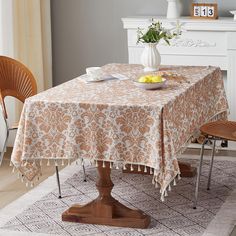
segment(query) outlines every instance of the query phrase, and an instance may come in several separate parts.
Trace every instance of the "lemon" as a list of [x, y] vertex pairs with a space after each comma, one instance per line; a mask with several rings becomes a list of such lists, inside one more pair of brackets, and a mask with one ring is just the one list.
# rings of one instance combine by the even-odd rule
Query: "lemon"
[[153, 75], [146, 75], [146, 78], [151, 79], [152, 79]]
[[141, 83], [153, 83], [162, 82], [162, 76], [160, 75], [144, 75], [146, 76], [142, 76], [137, 80]]
[[162, 82], [162, 76], [158, 75], [157, 76], [153, 76], [152, 79], [153, 84], [154, 83], [157, 83], [160, 82], [158, 83]]
[[141, 76], [143, 77], [140, 77], [138, 81], [141, 83], [147, 83], [148, 82], [148, 78], [145, 76]]
[[152, 77], [148, 76], [146, 76], [146, 83], [151, 83], [152, 81]]

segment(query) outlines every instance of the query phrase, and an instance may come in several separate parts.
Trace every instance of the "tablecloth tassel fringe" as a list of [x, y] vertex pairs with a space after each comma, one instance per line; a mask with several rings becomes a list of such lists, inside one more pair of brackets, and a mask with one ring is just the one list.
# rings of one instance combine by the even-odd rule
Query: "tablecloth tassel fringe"
[[119, 163], [117, 161], [116, 166], [116, 170], [120, 169], [119, 168]]
[[17, 178], [18, 179], [20, 179], [20, 175], [21, 175], [18, 171]]
[[65, 159], [62, 159], [61, 164], [61, 166], [64, 166], [65, 165], [64, 160]]
[[163, 203], [165, 199], [164, 198], [164, 194], [162, 194], [161, 196], [161, 200]]
[[144, 169], [144, 173], [147, 173], [147, 167], [145, 165]]
[[98, 163], [96, 159], [95, 162], [95, 167], [98, 167]]
[[104, 160], [102, 166], [104, 169], [106, 167], [105, 162]]
[[47, 164], [47, 166], [50, 166], [50, 159], [48, 159]]
[[123, 170], [127, 170], [126, 165], [126, 163], [123, 163]]
[[13, 165], [11, 161], [10, 162], [9, 166], [12, 167]]
[[138, 166], [138, 172], [142, 171], [141, 170], [141, 168], [139, 164]]
[[41, 159], [39, 163], [41, 167], [42, 165], [43, 167], [43, 160]]
[[110, 163], [110, 169], [114, 168], [113, 167], [113, 163], [111, 161]]
[[130, 168], [131, 169], [129, 170], [134, 171], [133, 165], [131, 163]]
[[167, 190], [165, 190], [164, 195], [166, 198], [168, 195], [168, 194]]
[[16, 172], [15, 171], [15, 165], [12, 170], [12, 173]]
[[154, 169], [154, 176], [157, 176], [158, 172], [157, 169]]
[[152, 176], [153, 172], [153, 171], [151, 167], [150, 168], [150, 173]]
[[21, 181], [23, 184], [24, 180], [24, 176], [21, 176]]
[[58, 165], [58, 163], [56, 159], [55, 162], [54, 161], [56, 168]]
[[158, 183], [156, 181], [155, 186], [155, 188], [158, 188]]
[[173, 186], [176, 186], [176, 179], [174, 178], [173, 182]]
[[178, 180], [181, 180], [181, 177], [179, 173], [178, 176]]
[[33, 188], [34, 187], [34, 183], [32, 182], [31, 181], [30, 187]]
[[168, 191], [171, 191], [171, 184], [169, 184], [168, 189]]
[[29, 184], [27, 180], [26, 184], [26, 188], [28, 188]]

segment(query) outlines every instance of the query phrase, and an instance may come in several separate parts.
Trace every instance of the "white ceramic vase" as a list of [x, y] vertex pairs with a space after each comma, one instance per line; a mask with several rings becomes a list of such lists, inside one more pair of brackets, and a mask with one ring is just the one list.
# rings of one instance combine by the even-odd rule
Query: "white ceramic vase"
[[182, 6], [180, 0], [167, 0], [168, 4], [167, 13], [167, 18], [170, 19], [175, 19], [180, 17], [182, 9]]
[[161, 57], [159, 52], [156, 46], [157, 46], [157, 43], [145, 43], [144, 45], [145, 47], [141, 56], [141, 62], [144, 67], [144, 71], [147, 72], [151, 72], [159, 70], [159, 69], [161, 62]]

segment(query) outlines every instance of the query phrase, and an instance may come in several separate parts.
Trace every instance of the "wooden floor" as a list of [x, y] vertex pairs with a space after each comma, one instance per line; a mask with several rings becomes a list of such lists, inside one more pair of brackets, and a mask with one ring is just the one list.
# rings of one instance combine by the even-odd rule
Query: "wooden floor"
[[[2, 165], [0, 168], [0, 209], [18, 198], [27, 192], [32, 189], [29, 187], [27, 188], [24, 183], [22, 183], [18, 178], [17, 180], [17, 175], [12, 173], [12, 167], [9, 166], [10, 161], [10, 157], [12, 149], [7, 149], [9, 150], [5, 153]], [[37, 183], [38, 184], [43, 181], [48, 177], [54, 174], [55, 172], [55, 167], [53, 166], [49, 166], [49, 167], [45, 165], [44, 168], [43, 175]], [[56, 185], [56, 177], [55, 179], [55, 187]]]

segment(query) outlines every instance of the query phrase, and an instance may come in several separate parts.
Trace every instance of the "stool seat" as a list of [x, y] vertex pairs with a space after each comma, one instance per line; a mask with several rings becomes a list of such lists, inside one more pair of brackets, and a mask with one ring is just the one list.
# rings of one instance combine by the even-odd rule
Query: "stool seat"
[[232, 121], [216, 121], [214, 122], [210, 122], [204, 125], [200, 128], [200, 131], [204, 134], [208, 136], [211, 136], [223, 139], [232, 141], [236, 141], [236, 122]]

